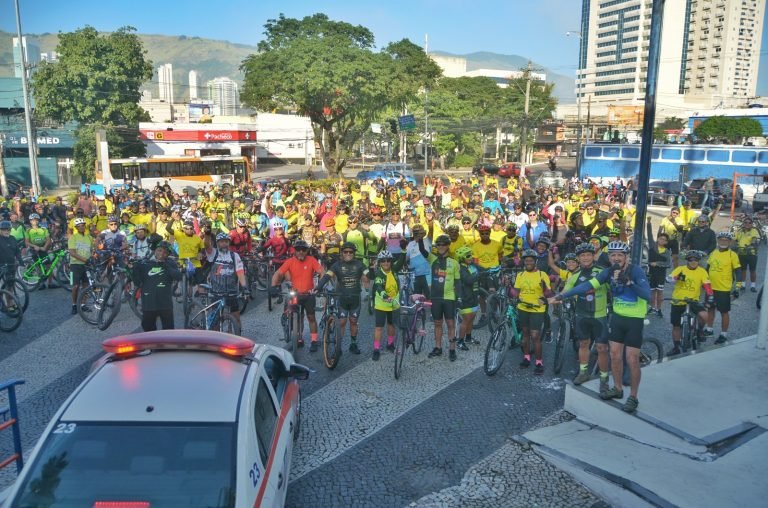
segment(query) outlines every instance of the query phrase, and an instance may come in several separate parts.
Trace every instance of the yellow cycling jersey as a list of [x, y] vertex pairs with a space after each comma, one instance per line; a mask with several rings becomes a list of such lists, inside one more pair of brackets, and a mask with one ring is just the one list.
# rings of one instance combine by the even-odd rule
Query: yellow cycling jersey
[[463, 237], [459, 235], [456, 240], [451, 242], [449, 246], [449, 255], [455, 259], [455, 252], [461, 247], [465, 246], [466, 244]]
[[752, 246], [760, 240], [760, 235], [756, 228], [752, 228], [748, 230], [741, 229], [736, 233], [735, 238], [738, 250], [740, 254], [754, 254], [757, 250]]
[[479, 234], [476, 229], [472, 228], [466, 230], [462, 228], [460, 232], [460, 236], [464, 239], [465, 244], [471, 246], [480, 240]]
[[524, 271], [517, 275], [514, 287], [519, 290], [519, 296], [520, 302], [527, 305], [519, 305], [518, 310], [535, 313], [544, 313], [547, 307], [541, 303], [540, 298], [544, 297], [544, 289], [550, 289], [550, 283], [549, 278], [545, 273], [538, 270], [533, 271]]
[[499, 259], [501, 252], [501, 244], [492, 240], [487, 244], [483, 244], [480, 240], [472, 245], [473, 256], [477, 261], [477, 265], [481, 268], [487, 269], [495, 267], [499, 265]]
[[200, 251], [204, 248], [204, 241], [199, 236], [195, 235], [189, 236], [182, 231], [174, 231], [174, 237], [178, 245], [178, 252], [180, 261], [190, 257], [193, 265], [197, 268], [201, 268], [201, 263], [197, 256]]
[[502, 255], [505, 257], [511, 257], [515, 252], [519, 252], [523, 250], [523, 238], [515, 235], [511, 238], [505, 235], [500, 242], [502, 249]]
[[733, 284], [733, 271], [741, 267], [738, 255], [730, 249], [723, 250], [717, 249], [709, 255], [708, 264], [709, 277], [712, 285], [712, 289], [716, 291], [731, 291]]
[[[679, 300], [690, 299], [699, 300], [702, 287], [705, 283], [709, 283], [709, 276], [705, 270], [699, 266], [694, 271], [685, 266], [679, 266], [672, 271], [671, 276], [678, 279], [675, 284], [672, 295], [672, 300]], [[680, 275], [684, 275], [685, 280], [679, 280]]]

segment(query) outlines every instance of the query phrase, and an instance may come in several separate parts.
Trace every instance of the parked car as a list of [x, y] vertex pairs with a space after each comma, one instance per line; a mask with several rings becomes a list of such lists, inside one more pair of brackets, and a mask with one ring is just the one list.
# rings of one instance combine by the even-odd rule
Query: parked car
[[488, 174], [493, 175], [497, 174], [499, 170], [499, 166], [495, 164], [486, 162], [482, 162], [477, 164], [473, 167], [472, 172], [475, 175], [484, 175]]
[[648, 204], [662, 204], [668, 206], [674, 206], [678, 197], [681, 192], [685, 193], [688, 189], [687, 184], [682, 184], [678, 181], [667, 181], [657, 180], [649, 182], [648, 190], [649, 194]]
[[411, 164], [399, 163], [382, 163], [374, 165], [373, 170], [376, 171], [392, 171], [409, 173], [413, 173], [414, 168]]
[[374, 180], [380, 178], [388, 183], [388, 184], [393, 185], [402, 178], [411, 183], [416, 184], [416, 180], [414, 176], [397, 171], [372, 170], [370, 171], [362, 171], [357, 173], [356, 177], [359, 181]]
[[752, 206], [754, 213], [762, 210], [768, 208], [768, 185], [764, 185], [761, 189], [756, 192], [753, 198]]
[[561, 189], [566, 188], [568, 182], [566, 178], [564, 178], [561, 171], [543, 171], [536, 179], [533, 187], [538, 189], [544, 187], [551, 186], [557, 189]]
[[121, 336], [103, 341], [103, 349], [108, 353], [98, 360], [88, 376], [57, 411], [30, 456], [3, 506], [259, 506], [282, 507], [285, 501], [293, 446], [300, 428], [301, 395], [297, 379], [308, 379], [309, 368], [294, 363], [292, 355], [282, 348], [259, 344], [245, 338], [211, 331], [167, 330]]
[[[734, 183], [732, 179], [720, 178], [714, 179], [713, 193], [716, 199], [722, 200], [723, 206], [730, 206], [732, 198], [733, 187]], [[707, 178], [693, 179], [688, 186], [687, 195], [694, 207], [698, 207], [704, 196], [703, 186]], [[743, 189], [737, 183], [736, 188], [736, 194], [735, 207], [741, 207], [744, 197]]]
[[508, 178], [513, 177], [519, 177], [521, 170], [521, 164], [516, 162], [514, 163], [507, 163], [500, 166], [497, 173], [499, 177], [504, 177]]

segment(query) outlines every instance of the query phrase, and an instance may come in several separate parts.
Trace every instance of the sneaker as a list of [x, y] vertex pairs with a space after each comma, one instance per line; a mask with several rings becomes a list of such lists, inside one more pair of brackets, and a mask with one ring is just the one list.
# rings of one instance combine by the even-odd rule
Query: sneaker
[[77, 307], [76, 305], [72, 305], [71, 313], [72, 315], [76, 315], [77, 313]]
[[667, 356], [673, 356], [681, 354], [681, 350], [679, 346], [677, 345], [674, 346], [674, 347], [670, 349], [667, 353]]
[[318, 342], [316, 339], [315, 341], [311, 341], [311, 344], [309, 350], [311, 352], [316, 352], [318, 349]]
[[457, 356], [457, 354], [455, 350], [449, 350], [449, 360], [452, 362], [456, 360]]
[[519, 363], [520, 368], [528, 368], [530, 365], [530, 360], [526, 358], [522, 358], [524, 359]]
[[573, 384], [576, 385], [580, 385], [590, 380], [591, 378], [590, 374], [586, 371], [580, 371], [580, 372], [573, 380]]
[[715, 341], [714, 344], [718, 345], [723, 344], [726, 342], [727, 342], [728, 338], [725, 336], [721, 334]]
[[482, 343], [481, 342], [478, 338], [473, 337], [471, 342], [474, 344], [478, 345]]
[[649, 307], [647, 313], [647, 315], [651, 315], [657, 312], [656, 309]]
[[629, 396], [624, 404], [622, 408], [625, 412], [629, 413], [633, 413], [638, 408], [639, 402], [637, 398], [633, 396]]
[[435, 347], [428, 355], [429, 358], [438, 357], [436, 356], [441, 356], [443, 352], [442, 349], [443, 348], [439, 348]]
[[359, 354], [361, 353], [356, 342], [352, 342], [349, 347], [349, 352], [355, 354]]
[[535, 366], [534, 370], [534, 374], [540, 375], [544, 373], [544, 367], [543, 363], [537, 363]]
[[599, 388], [599, 393], [601, 397], [609, 390], [609, 383], [607, 379], [605, 381], [601, 379], [600, 381]]
[[463, 351], [468, 351], [469, 349], [464, 340], [459, 340], [457, 345], [458, 349], [459, 349]]
[[753, 293], [757, 293], [757, 290], [755, 286], [752, 286], [750, 289], [751, 292]]
[[276, 298], [275, 303], [278, 304], [282, 304], [283, 302], [283, 297], [284, 296], [280, 295]]
[[703, 340], [706, 340], [706, 338], [710, 338], [714, 336], [714, 330], [712, 329], [704, 329], [703, 334], [702, 334], [705, 339]]
[[297, 342], [298, 348], [303, 348], [304, 346], [304, 340], [299, 338]]
[[663, 313], [661, 309], [658, 309], [656, 312], [657, 317], [660, 318], [664, 318]]
[[374, 361], [378, 361], [380, 357], [380, 351], [379, 349], [375, 349], [373, 352], [372, 359]]
[[607, 400], [614, 399], [619, 399], [623, 398], [623, 390], [616, 387], [613, 387], [600, 394], [601, 399]]
[[390, 352], [394, 352], [395, 351], [395, 347], [394, 342], [387, 344], [386, 349], [386, 350]]

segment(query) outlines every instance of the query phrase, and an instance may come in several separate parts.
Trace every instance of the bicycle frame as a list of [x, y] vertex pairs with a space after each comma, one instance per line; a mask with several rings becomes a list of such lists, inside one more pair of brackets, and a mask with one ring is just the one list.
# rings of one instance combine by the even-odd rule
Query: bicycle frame
[[49, 260], [48, 256], [39, 257], [30, 265], [26, 268], [24, 274], [30, 276], [34, 274], [33, 268], [39, 266], [43, 276], [47, 278], [51, 276], [58, 265], [61, 259], [67, 255], [67, 251], [64, 249], [59, 249], [53, 253], [55, 258]]

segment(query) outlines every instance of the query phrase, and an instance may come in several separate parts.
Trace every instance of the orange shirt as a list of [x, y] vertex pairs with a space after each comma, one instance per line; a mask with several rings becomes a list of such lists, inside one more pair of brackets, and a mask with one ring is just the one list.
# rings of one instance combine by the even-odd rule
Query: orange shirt
[[315, 273], [321, 273], [322, 269], [320, 264], [314, 257], [307, 255], [303, 262], [294, 257], [292, 257], [285, 261], [277, 272], [284, 274], [289, 272], [292, 285], [298, 293], [306, 293], [314, 289], [314, 284], [313, 277]]

